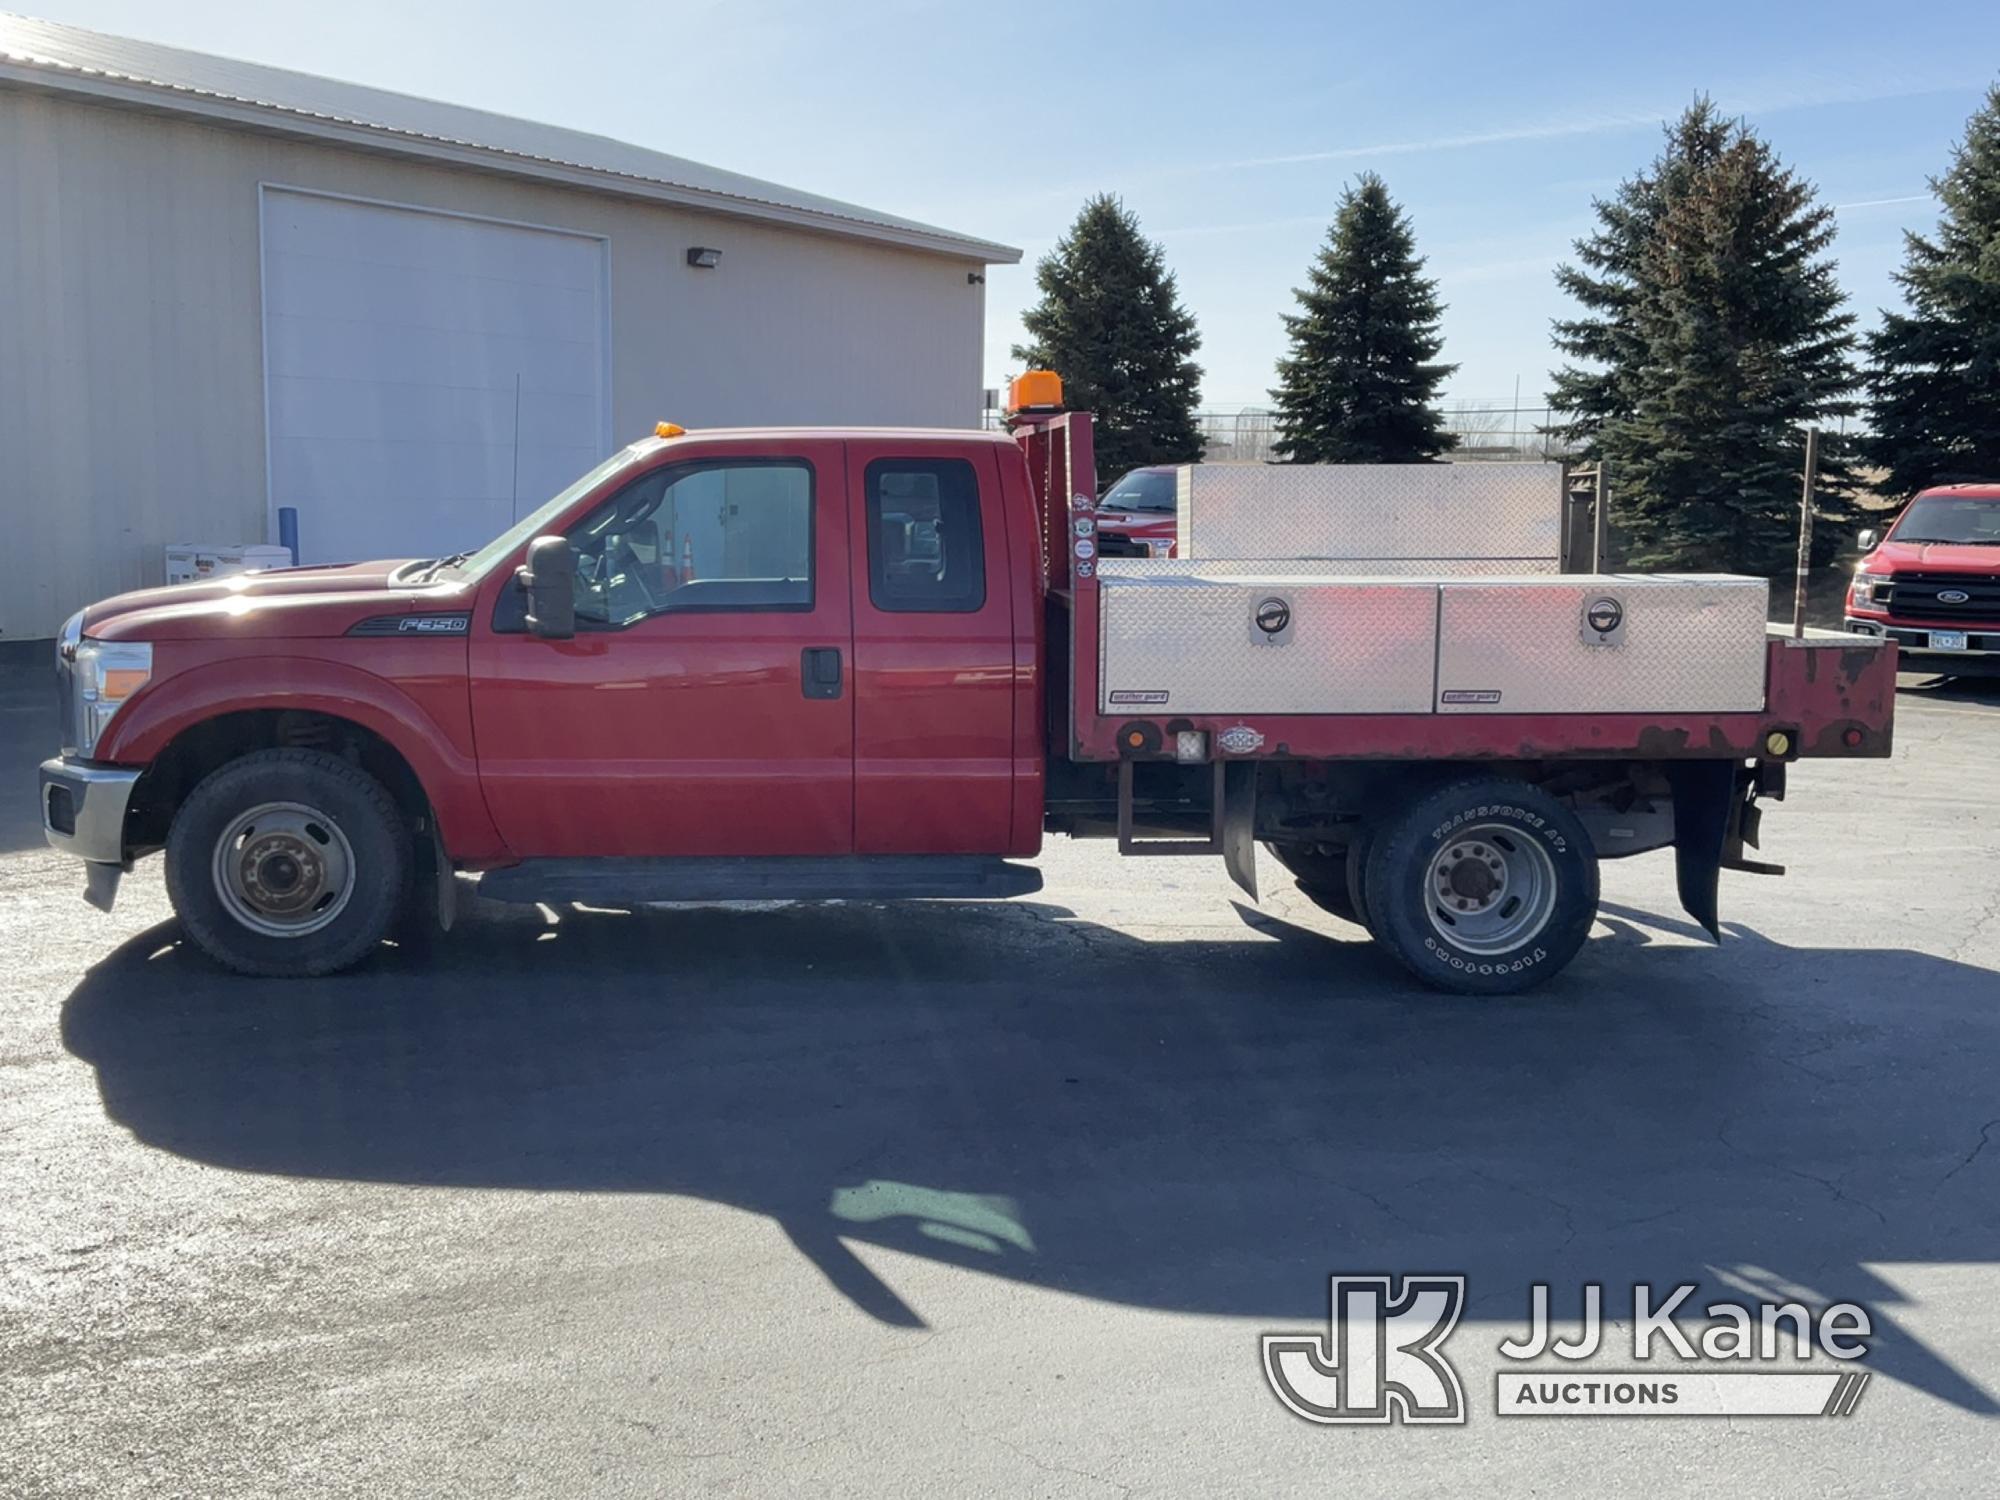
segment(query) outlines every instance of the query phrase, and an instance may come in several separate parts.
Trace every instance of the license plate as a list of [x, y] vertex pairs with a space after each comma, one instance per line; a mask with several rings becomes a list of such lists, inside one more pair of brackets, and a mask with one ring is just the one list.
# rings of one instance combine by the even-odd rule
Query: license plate
[[1968, 647], [1967, 631], [1934, 631], [1929, 634], [1930, 649], [1946, 651], [1965, 651]]

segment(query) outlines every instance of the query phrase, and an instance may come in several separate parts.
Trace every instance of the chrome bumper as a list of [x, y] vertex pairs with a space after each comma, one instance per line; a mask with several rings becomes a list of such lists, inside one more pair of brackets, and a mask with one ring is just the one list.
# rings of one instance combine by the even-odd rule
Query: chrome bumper
[[2000, 633], [1989, 629], [1954, 627], [1941, 622], [1934, 628], [1942, 630], [1957, 628], [1968, 637], [1966, 650], [1937, 651], [1929, 645], [1932, 628], [1883, 623], [1879, 621], [1846, 617], [1843, 626], [1848, 632], [1874, 636], [1895, 641], [1905, 657], [1915, 654], [1937, 659], [1956, 658], [1988, 659], [2000, 658]]
[[110, 911], [125, 864], [124, 835], [127, 806], [141, 773], [137, 770], [95, 766], [64, 758], [47, 760], [40, 766], [40, 804], [45, 836], [52, 847], [86, 861], [86, 900], [103, 910]]

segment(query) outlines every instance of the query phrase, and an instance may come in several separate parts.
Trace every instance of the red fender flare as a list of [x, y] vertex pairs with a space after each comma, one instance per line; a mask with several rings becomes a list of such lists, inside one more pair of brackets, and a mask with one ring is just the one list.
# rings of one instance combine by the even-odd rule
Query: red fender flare
[[261, 656], [195, 666], [155, 682], [115, 717], [97, 754], [101, 760], [130, 765], [151, 764], [179, 735], [201, 723], [231, 713], [265, 710], [318, 712], [353, 722], [377, 735], [402, 755], [419, 781], [433, 809], [446, 850], [455, 862], [504, 860], [510, 855], [487, 810], [474, 756], [458, 748], [432, 715], [389, 680], [349, 665], [306, 657]]

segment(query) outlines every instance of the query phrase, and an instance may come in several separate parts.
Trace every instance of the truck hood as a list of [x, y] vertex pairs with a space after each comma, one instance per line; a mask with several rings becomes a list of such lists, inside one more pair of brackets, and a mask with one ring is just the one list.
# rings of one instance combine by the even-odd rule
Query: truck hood
[[473, 586], [462, 581], [406, 585], [394, 581], [411, 559], [239, 573], [208, 581], [138, 590], [92, 604], [84, 613], [83, 632], [91, 638], [113, 640], [183, 640], [257, 636], [301, 638], [341, 636], [363, 620], [379, 616], [442, 611], [468, 606]]
[[1864, 567], [1871, 572], [1945, 571], [1989, 574], [2000, 578], [2000, 547], [1944, 543], [1901, 543], [1892, 539], [1884, 542], [1864, 560]]

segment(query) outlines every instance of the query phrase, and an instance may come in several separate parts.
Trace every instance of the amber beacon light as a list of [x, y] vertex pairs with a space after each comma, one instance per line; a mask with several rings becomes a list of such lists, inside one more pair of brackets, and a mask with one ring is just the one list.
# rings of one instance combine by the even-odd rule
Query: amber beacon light
[[1043, 411], [1048, 412], [1061, 411], [1063, 404], [1063, 392], [1061, 378], [1052, 370], [1031, 370], [1014, 377], [1009, 386], [1007, 409], [1010, 413]]

